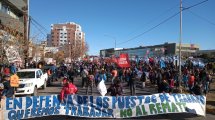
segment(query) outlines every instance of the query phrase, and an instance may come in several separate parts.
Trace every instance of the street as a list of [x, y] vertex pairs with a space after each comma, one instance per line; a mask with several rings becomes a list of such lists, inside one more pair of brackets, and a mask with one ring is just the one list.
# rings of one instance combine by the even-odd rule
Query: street
[[[209, 114], [206, 115], [206, 117], [198, 116], [193, 114], [183, 113], [178, 113], [176, 114], [168, 114], [151, 116], [147, 116], [135, 118], [136, 119], [150, 119], [165, 120], [211, 120], [215, 118], [215, 115]], [[40, 89], [38, 90], [38, 94], [41, 95], [59, 94], [61, 90], [61, 80], [54, 82], [53, 85], [52, 85], [48, 87], [44, 90]], [[136, 95], [147, 95], [151, 94], [156, 93], [156, 89], [152, 86], [150, 86], [149, 81], [148, 81], [146, 85], [146, 88], [142, 89], [140, 87], [141, 83], [137, 83], [136, 91]], [[57, 120], [61, 119], [62, 120], [77, 119], [85, 119], [80, 117], [62, 116], [49, 116], [40, 118], [38, 119], [42, 120], [52, 119], [53, 120]], [[76, 78], [74, 81], [75, 85], [77, 85], [78, 89], [78, 94], [83, 95], [87, 94], [86, 93], [86, 88], [82, 88], [81, 85], [81, 78]], [[130, 95], [130, 92], [129, 87], [126, 86], [126, 83], [123, 83], [124, 89], [124, 95]], [[96, 88], [93, 89], [93, 94], [94, 96], [99, 95]], [[109, 87], [110, 83], [111, 82], [107, 82], [106, 86]], [[39, 118], [32, 118], [29, 120], [36, 120]], [[84, 118], [86, 119], [90, 119], [90, 118]], [[92, 118], [91, 119], [95, 119], [96, 118]], [[97, 118], [100, 119], [102, 118]]]

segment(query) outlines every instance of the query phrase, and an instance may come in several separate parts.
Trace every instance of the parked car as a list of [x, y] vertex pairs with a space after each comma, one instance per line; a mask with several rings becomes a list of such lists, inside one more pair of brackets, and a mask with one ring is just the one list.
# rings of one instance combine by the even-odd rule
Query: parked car
[[37, 89], [42, 87], [44, 89], [46, 88], [48, 77], [47, 73], [42, 73], [44, 72], [40, 69], [22, 69], [18, 71], [17, 74], [19, 76], [19, 80], [20, 82], [19, 86], [16, 91], [15, 95], [28, 95], [37, 96]]

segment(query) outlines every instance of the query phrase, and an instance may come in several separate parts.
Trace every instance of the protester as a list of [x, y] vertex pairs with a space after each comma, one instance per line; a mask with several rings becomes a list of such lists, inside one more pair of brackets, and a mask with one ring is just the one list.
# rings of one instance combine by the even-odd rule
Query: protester
[[136, 84], [137, 74], [135, 70], [133, 69], [132, 68], [130, 75], [129, 74], [129, 79], [128, 83], [130, 88], [131, 95], [135, 95], [136, 93]]
[[0, 102], [2, 98], [3, 100], [5, 98], [4, 93], [4, 86], [1, 82], [0, 85]]
[[87, 67], [85, 66], [81, 73], [82, 81], [82, 88], [85, 88], [87, 80], [88, 72]]
[[61, 103], [63, 103], [65, 99], [64, 99], [66, 95], [72, 94], [76, 94], [78, 91], [77, 87], [73, 84], [67, 79], [66, 79], [63, 85], [64, 85], [61, 91], [60, 96]]
[[184, 88], [188, 88], [188, 77], [189, 77], [187, 73], [186, 72], [183, 76], [182, 81], [183, 79], [183, 82]]
[[87, 86], [86, 93], [88, 96], [88, 92], [90, 88], [91, 90], [91, 96], [93, 93], [93, 88], [95, 84], [95, 80], [94, 76], [92, 72], [89, 72], [89, 75], [87, 81]]
[[159, 87], [162, 81], [163, 76], [162, 78], [162, 76], [161, 69], [158, 69], [156, 75], [155, 80], [156, 78], [157, 84], [158, 88]]
[[201, 84], [197, 84], [192, 88], [191, 93], [197, 95], [203, 95], [202, 86]]
[[118, 73], [116, 69], [117, 68], [113, 68], [112, 73], [111, 71], [112, 75], [112, 81], [111, 81], [113, 85], [115, 79], [118, 75]]
[[196, 81], [194, 81], [195, 79], [195, 78], [192, 72], [189, 77], [188, 85], [189, 89], [190, 93], [191, 92], [194, 86], [194, 82]]
[[68, 77], [65, 75], [61, 83], [62, 86], [64, 86], [67, 82], [68, 81]]
[[140, 79], [140, 80], [142, 83], [142, 88], [145, 88], [146, 77], [146, 73], [144, 72], [143, 71]]
[[67, 73], [70, 81], [73, 83], [74, 83], [74, 78], [75, 74], [73, 69], [71, 68], [70, 68]]
[[100, 84], [98, 83], [102, 81], [106, 82], [107, 78], [106, 73], [105, 75], [105, 71], [106, 70], [102, 69], [98, 76], [97, 81], [98, 79], [97, 84]]
[[14, 89], [15, 88], [11, 87], [10, 82], [10, 76], [9, 75], [5, 75], [3, 78], [3, 82], [2, 82], [4, 86], [4, 90], [3, 94], [4, 92], [3, 96], [8, 97], [13, 97], [14, 93]]
[[168, 79], [169, 87], [169, 92], [172, 93], [174, 88], [174, 82], [173, 75], [171, 75], [169, 81]]
[[17, 70], [17, 69], [14, 63], [11, 63], [10, 69], [10, 73], [13, 74], [15, 74]]
[[114, 84], [110, 84], [112, 85], [108, 88], [107, 92], [109, 93], [110, 91], [110, 95], [113, 96], [121, 96], [123, 94], [123, 90], [121, 82], [121, 80], [116, 78], [115, 81], [115, 83]]
[[211, 78], [210, 74], [207, 74], [205, 81], [203, 81], [204, 89], [205, 96], [209, 91], [210, 86], [209, 88], [209, 86], [212, 78]]
[[158, 87], [158, 93], [168, 93], [169, 91], [169, 85], [167, 81], [165, 80], [167, 79], [163, 79], [163, 80]]
[[6, 65], [4, 69], [4, 75], [10, 75], [10, 70], [8, 66]]

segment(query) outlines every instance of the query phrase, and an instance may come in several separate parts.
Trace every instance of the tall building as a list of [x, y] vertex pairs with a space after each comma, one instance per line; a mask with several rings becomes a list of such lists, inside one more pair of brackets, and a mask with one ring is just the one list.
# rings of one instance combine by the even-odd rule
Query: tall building
[[67, 22], [69, 23], [56, 24], [52, 24], [51, 27], [51, 39], [48, 39], [48, 44], [49, 42], [48, 46], [57, 47], [58, 47], [70, 44], [75, 46], [79, 44], [82, 45], [85, 41], [85, 34], [82, 30], [80, 25], [73, 22]]
[[17, 32], [22, 33], [24, 32], [24, 25], [23, 21], [24, 12], [29, 12], [27, 11], [28, 7], [28, 0], [1, 0], [0, 3], [0, 24], [5, 27], [7, 27], [13, 29]]
[[52, 39], [50, 38], [52, 38], [51, 35], [52, 34], [47, 34], [47, 46], [50, 47], [52, 46]]

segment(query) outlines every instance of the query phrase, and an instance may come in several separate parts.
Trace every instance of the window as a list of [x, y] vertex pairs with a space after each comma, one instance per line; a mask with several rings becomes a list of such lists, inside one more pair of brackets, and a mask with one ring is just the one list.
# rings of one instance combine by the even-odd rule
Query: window
[[1, 9], [2, 12], [7, 13], [8, 7], [4, 4], [2, 4]]
[[41, 76], [38, 70], [36, 73], [36, 77], [40, 76], [39, 77]]
[[81, 35], [81, 33], [78, 34]]
[[42, 75], [43, 74], [41, 70], [39, 70], [40, 75]]
[[17, 72], [17, 76], [20, 78], [35, 78], [35, 72], [33, 71], [26, 72], [28, 71], [24, 72]]
[[64, 38], [67, 38], [65, 35]]
[[67, 40], [64, 40], [64, 42], [67, 42]]

